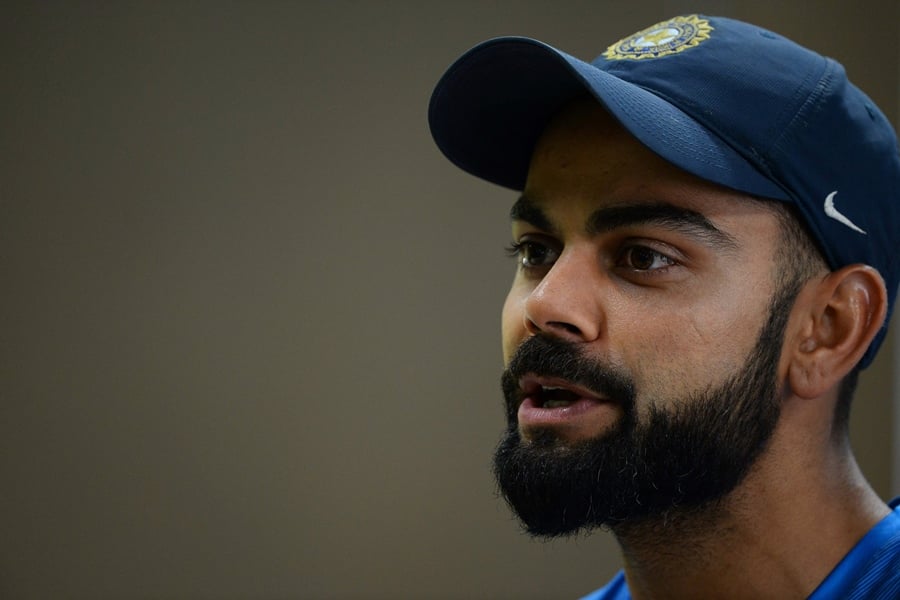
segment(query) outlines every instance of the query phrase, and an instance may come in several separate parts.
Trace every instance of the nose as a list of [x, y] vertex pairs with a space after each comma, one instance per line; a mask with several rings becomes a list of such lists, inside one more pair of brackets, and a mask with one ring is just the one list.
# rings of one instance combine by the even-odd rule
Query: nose
[[525, 329], [532, 334], [542, 333], [576, 343], [592, 342], [600, 337], [604, 317], [601, 297], [604, 285], [604, 277], [600, 270], [596, 254], [591, 251], [571, 250], [567, 248], [525, 300], [524, 307]]

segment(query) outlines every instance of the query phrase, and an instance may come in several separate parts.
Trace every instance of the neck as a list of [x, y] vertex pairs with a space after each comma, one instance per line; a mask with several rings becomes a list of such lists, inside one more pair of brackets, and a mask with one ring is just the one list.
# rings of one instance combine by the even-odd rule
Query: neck
[[693, 510], [673, 510], [661, 516], [618, 526], [613, 530], [622, 548], [629, 587], [635, 600], [717, 598], [806, 598], [870, 528], [888, 513], [888, 509], [865, 481], [845, 440], [829, 446], [827, 454], [820, 448], [804, 447], [802, 453], [787, 454], [771, 450], [778, 447], [778, 439], [740, 486], [716, 504]]

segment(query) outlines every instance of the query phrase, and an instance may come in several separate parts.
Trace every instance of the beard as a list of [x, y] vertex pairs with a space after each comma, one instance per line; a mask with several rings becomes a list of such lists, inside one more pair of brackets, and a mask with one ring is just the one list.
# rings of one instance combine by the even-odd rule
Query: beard
[[[602, 527], [615, 529], [653, 519], [665, 519], [713, 508], [737, 487], [766, 448], [780, 416], [781, 406], [778, 396], [777, 369], [784, 330], [796, 292], [784, 290], [770, 303], [769, 316], [743, 369], [730, 376], [720, 385], [665, 402], [648, 402], [647, 414], [638, 419], [634, 384], [625, 372], [584, 357], [575, 344], [544, 336], [532, 337], [519, 346], [501, 380], [506, 401], [508, 427], [494, 455], [494, 473], [501, 493], [531, 535], [542, 537], [558, 537]], [[517, 412], [520, 396], [518, 379], [527, 372], [573, 381], [618, 402], [623, 414], [605, 434], [582, 442], [564, 443], [550, 429], [524, 442], [518, 431]]]

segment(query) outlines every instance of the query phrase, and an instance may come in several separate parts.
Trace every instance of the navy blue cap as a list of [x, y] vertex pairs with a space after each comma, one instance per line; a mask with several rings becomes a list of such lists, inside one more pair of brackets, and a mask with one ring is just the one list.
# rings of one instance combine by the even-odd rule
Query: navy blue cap
[[[900, 278], [900, 153], [893, 127], [872, 101], [848, 80], [842, 65], [760, 27], [727, 18], [690, 15], [663, 21], [611, 45], [589, 64], [539, 41], [520, 37], [497, 38], [480, 44], [459, 58], [440, 79], [429, 103], [429, 122], [436, 144], [452, 162], [473, 175], [515, 190], [523, 190], [534, 145], [552, 117], [575, 97], [590, 93], [636, 138], [667, 161], [699, 177], [742, 192], [795, 205], [832, 269], [861, 262], [877, 269], [886, 281], [891, 317]], [[886, 333], [886, 323], [860, 363], [864, 368], [871, 362]]]

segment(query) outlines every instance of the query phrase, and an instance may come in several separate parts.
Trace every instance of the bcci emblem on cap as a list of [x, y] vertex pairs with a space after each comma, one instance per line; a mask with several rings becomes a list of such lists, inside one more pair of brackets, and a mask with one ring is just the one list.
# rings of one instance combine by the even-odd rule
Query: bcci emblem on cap
[[656, 24], [635, 34], [623, 39], [612, 45], [602, 55], [609, 60], [657, 58], [677, 53], [696, 46], [705, 40], [709, 39], [709, 32], [713, 29], [707, 20], [699, 18], [696, 14], [676, 18]]

